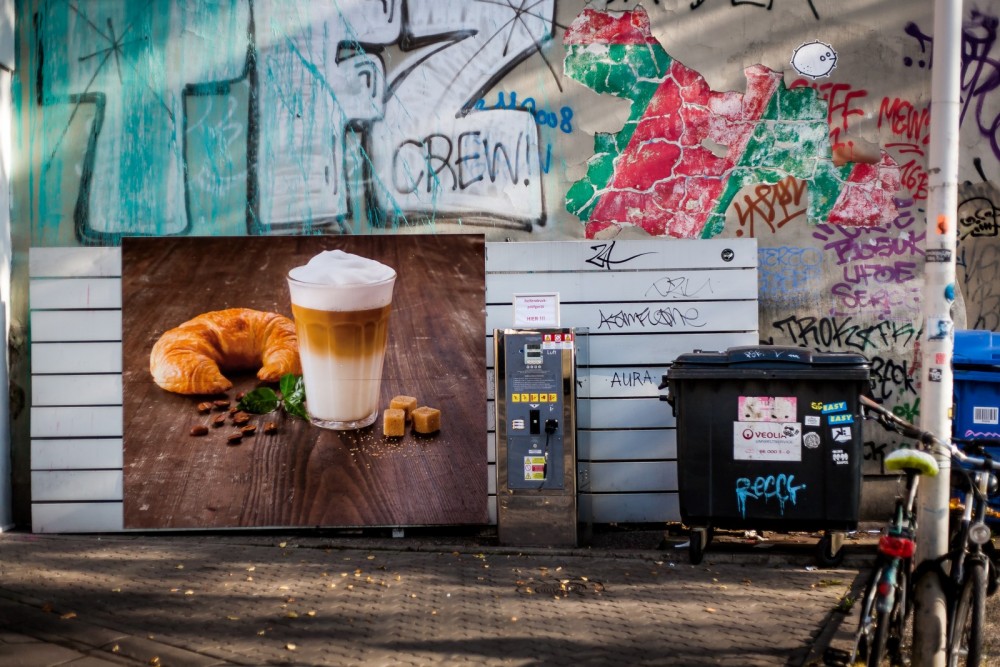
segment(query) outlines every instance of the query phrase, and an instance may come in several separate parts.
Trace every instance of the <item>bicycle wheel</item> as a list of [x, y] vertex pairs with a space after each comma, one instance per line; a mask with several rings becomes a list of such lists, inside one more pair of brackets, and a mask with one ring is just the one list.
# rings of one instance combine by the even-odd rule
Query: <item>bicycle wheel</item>
[[[875, 617], [867, 663], [867, 667], [880, 667], [888, 656], [890, 664], [897, 665], [902, 663], [902, 644], [906, 621], [910, 606], [909, 593], [910, 582], [909, 561], [904, 560], [891, 566], [895, 572], [895, 579], [892, 583], [894, 590], [894, 599], [892, 608], [886, 611], [878, 611]], [[877, 587], [880, 580], [876, 580]]]
[[951, 621], [948, 657], [950, 667], [979, 667], [982, 658], [983, 626], [987, 582], [984, 564], [978, 561], [969, 561], [966, 565], [966, 576], [962, 586], [954, 617]]
[[886, 655], [890, 630], [890, 612], [877, 612], [875, 625], [867, 665], [869, 667], [880, 667], [883, 659]]
[[902, 653], [903, 649], [903, 642], [907, 620], [911, 612], [913, 600], [910, 594], [911, 588], [910, 560], [904, 560], [903, 564], [897, 574], [897, 587], [895, 605], [890, 614], [888, 629], [887, 651], [889, 655], [891, 664], [896, 665], [904, 664]]
[[878, 564], [873, 570], [867, 583], [861, 601], [858, 624], [858, 629], [855, 636], [855, 642], [853, 654], [851, 658], [851, 664], [868, 664], [868, 659], [872, 652], [872, 646], [877, 620], [876, 604], [878, 583], [881, 578], [884, 566]]

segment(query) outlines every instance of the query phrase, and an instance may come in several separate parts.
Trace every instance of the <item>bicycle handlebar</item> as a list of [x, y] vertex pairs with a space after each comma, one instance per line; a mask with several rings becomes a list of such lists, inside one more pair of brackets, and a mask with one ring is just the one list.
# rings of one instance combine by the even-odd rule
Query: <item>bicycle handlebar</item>
[[982, 470], [1000, 471], [1000, 462], [987, 458], [968, 455], [950, 441], [941, 438], [929, 431], [923, 430], [909, 422], [899, 417], [869, 397], [861, 394], [858, 398], [865, 409], [875, 413], [876, 419], [885, 429], [915, 440], [932, 449], [936, 447], [961, 462]]

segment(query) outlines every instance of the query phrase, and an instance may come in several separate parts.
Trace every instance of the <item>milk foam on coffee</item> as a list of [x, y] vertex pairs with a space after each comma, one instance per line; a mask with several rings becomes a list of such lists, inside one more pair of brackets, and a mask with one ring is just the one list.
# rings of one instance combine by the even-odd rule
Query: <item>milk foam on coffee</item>
[[396, 272], [385, 264], [338, 250], [322, 252], [304, 265], [290, 270], [288, 278], [293, 313], [297, 328], [306, 394], [306, 406], [312, 422], [320, 426], [339, 430], [361, 428], [374, 422], [377, 416], [384, 354], [387, 343], [390, 311]]
[[[306, 264], [292, 269], [288, 274], [294, 280], [317, 285], [355, 286], [378, 285], [394, 278], [396, 274], [395, 270], [377, 261], [338, 250], [322, 251]], [[295, 300], [298, 305], [319, 310], [355, 310], [385, 306], [390, 302], [392, 292], [379, 288], [333, 292], [312, 291]]]

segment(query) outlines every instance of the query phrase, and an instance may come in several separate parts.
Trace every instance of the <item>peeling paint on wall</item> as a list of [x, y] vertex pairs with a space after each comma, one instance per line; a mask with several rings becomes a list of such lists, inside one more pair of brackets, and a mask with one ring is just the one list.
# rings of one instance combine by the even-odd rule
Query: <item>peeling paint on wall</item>
[[[884, 151], [876, 164], [833, 165], [826, 108], [810, 88], [786, 89], [779, 73], [758, 65], [746, 68], [746, 94], [712, 92], [703, 77], [669, 56], [652, 34], [647, 14], [641, 8], [617, 15], [585, 9], [563, 37], [568, 48], [565, 66], [567, 74], [600, 92], [632, 100], [630, 119], [616, 136], [598, 136], [587, 177], [573, 185], [567, 195], [567, 209], [586, 222], [589, 239], [625, 224], [638, 226], [654, 236], [714, 237], [723, 231], [726, 212], [740, 188], [755, 183], [776, 183], [792, 175], [809, 183], [808, 219], [863, 226], [879, 224], [895, 217], [891, 198], [899, 186], [898, 168]], [[724, 149], [718, 155], [710, 146]]]

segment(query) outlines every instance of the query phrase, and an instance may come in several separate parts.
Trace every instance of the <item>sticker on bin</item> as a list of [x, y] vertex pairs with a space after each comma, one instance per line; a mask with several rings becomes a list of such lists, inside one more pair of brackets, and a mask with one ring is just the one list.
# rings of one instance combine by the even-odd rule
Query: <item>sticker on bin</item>
[[821, 409], [823, 414], [839, 413], [848, 411], [848, 406], [846, 401], [837, 401], [839, 402], [827, 403], [823, 403]]
[[843, 426], [839, 427], [833, 428], [831, 432], [833, 440], [840, 442], [850, 442], [853, 437], [851, 426]]
[[734, 460], [777, 461], [801, 461], [802, 429], [798, 422], [753, 422], [739, 421], [734, 423]]
[[797, 408], [797, 397], [746, 396], [740, 396], [738, 400], [738, 420], [752, 422], [788, 422], [795, 419]]
[[973, 423], [978, 424], [984, 424], [997, 425], [1000, 417], [1000, 408], [996, 407], [985, 407], [973, 406]]

